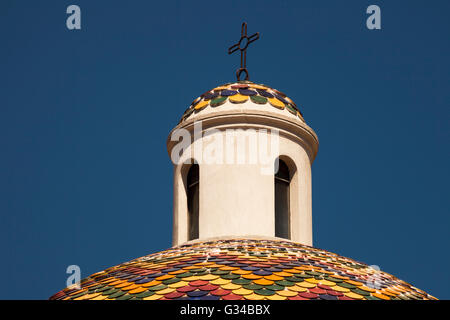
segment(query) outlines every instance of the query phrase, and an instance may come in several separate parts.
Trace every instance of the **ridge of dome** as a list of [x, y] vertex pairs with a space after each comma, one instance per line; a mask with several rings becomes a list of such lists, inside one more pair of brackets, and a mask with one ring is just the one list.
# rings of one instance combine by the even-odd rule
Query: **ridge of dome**
[[192, 299], [213, 300], [309, 300], [313, 299], [328, 300], [382, 300], [437, 299], [425, 292], [385, 272], [375, 269], [363, 263], [320, 249], [286, 240], [241, 238], [243, 239], [209, 239], [192, 243], [187, 243], [156, 253], [141, 257], [94, 274], [81, 281], [80, 288], [69, 287], [53, 295], [50, 299], [61, 300], [188, 300]]
[[207, 91], [192, 101], [190, 105], [185, 111], [179, 123], [180, 123], [186, 120], [194, 114], [197, 114], [208, 107], [218, 107], [229, 101], [234, 104], [239, 104], [250, 101], [258, 105], [270, 105], [275, 108], [281, 110], [287, 110], [290, 114], [294, 115], [303, 122], [305, 122], [303, 115], [293, 100], [290, 99], [287, 95], [280, 91], [272, 88], [264, 84], [256, 84], [250, 81], [243, 80], [224, 84]]

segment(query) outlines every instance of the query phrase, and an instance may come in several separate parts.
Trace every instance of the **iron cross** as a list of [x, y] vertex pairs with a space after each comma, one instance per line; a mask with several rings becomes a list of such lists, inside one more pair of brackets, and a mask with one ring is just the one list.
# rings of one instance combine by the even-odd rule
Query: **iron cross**
[[241, 53], [241, 64], [240, 68], [236, 71], [237, 80], [240, 81], [241, 79], [240, 80], [241, 74], [245, 72], [245, 80], [249, 80], [249, 75], [247, 70], [246, 67], [246, 50], [249, 44], [259, 39], [259, 32], [258, 32], [254, 34], [249, 37], [247, 35], [247, 25], [245, 21], [242, 25], [241, 36], [239, 42], [235, 44], [228, 49], [228, 53], [231, 54], [239, 49]]

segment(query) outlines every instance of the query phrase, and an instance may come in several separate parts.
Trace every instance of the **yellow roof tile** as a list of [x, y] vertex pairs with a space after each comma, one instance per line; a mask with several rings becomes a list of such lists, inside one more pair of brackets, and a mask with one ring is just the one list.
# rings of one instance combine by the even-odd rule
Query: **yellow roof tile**
[[254, 293], [252, 292], [254, 291], [243, 288], [238, 288], [240, 289], [236, 289], [232, 291], [232, 293], [243, 296], [248, 295]]
[[163, 297], [163, 295], [155, 294], [152, 295], [144, 298], [142, 299], [145, 300], [157, 300]]
[[81, 300], [93, 299], [94, 298], [101, 295], [101, 293], [93, 293], [91, 294], [87, 294], [82, 296], [81, 298], [82, 298]]
[[363, 283], [351, 280], [346, 280], [345, 282], [356, 286], [360, 286], [364, 284]]
[[159, 295], [164, 295], [172, 292], [176, 290], [175, 288], [171, 288], [170, 287], [154, 292]]
[[334, 277], [332, 278], [335, 278], [344, 280], [349, 279], [348, 277], [337, 275], [336, 274], [332, 276]]
[[286, 290], [283, 290], [277, 291], [277, 294], [281, 296], [288, 297], [292, 297], [297, 295], [298, 293], [298, 292], [293, 291], [285, 289]]
[[313, 284], [317, 284], [320, 283], [321, 280], [320, 280], [313, 278], [308, 278], [303, 281], [305, 281]]
[[265, 279], [274, 281], [283, 280], [284, 278], [280, 276], [273, 274], [272, 275], [264, 276]]
[[214, 280], [220, 277], [217, 275], [210, 274], [206, 274], [206, 275], [199, 276], [199, 280]]
[[207, 105], [208, 107], [209, 101], [206, 101], [204, 100], [200, 102], [194, 107], [196, 111], [197, 110], [200, 110], [206, 107]]
[[134, 285], [134, 283], [126, 281], [122, 283], [114, 286], [116, 288], [124, 288], [129, 286]]
[[218, 269], [225, 271], [231, 271], [240, 269], [237, 267], [223, 266]]
[[168, 279], [170, 279], [176, 276], [167, 274], [156, 278], [155, 279], [155, 280], [159, 280], [162, 281]]
[[304, 292], [308, 291], [308, 289], [297, 285], [292, 286], [286, 288], [288, 289], [288, 290], [296, 292]]
[[285, 272], [294, 273], [296, 274], [304, 272], [302, 270], [298, 270], [298, 269], [293, 268], [291, 269], [285, 269]]
[[209, 282], [212, 284], [217, 285], [223, 285], [227, 284], [231, 282], [231, 280], [224, 279], [220, 278], [217, 279]]
[[387, 289], [384, 289], [380, 290], [380, 293], [388, 296], [394, 297], [398, 295], [398, 293], [394, 293], [390, 291]]
[[273, 294], [275, 295], [267, 296], [265, 297], [269, 300], [287, 300], [287, 297], [286, 296], [282, 296], [277, 294]]
[[339, 286], [334, 286], [330, 288], [335, 291], [344, 293], [349, 292], [350, 292], [350, 289], [341, 287]]
[[389, 296], [387, 296], [383, 294], [376, 292], [372, 293], [371, 294], [375, 297], [376, 297], [380, 299], [386, 300], [390, 300]]
[[269, 103], [273, 106], [277, 108], [282, 109], [285, 107], [285, 104], [276, 98], [268, 98]]
[[369, 292], [376, 292], [376, 290], [363, 285], [357, 287], [360, 288], [362, 290]]
[[252, 281], [256, 284], [262, 285], [266, 286], [264, 285], [270, 285], [274, 283], [274, 281], [269, 280], [262, 278], [264, 279], [256, 279]]
[[244, 95], [239, 94], [235, 94], [237, 95], [231, 96], [230, 95], [229, 100], [234, 103], [242, 103], [248, 100], [249, 97]]
[[113, 286], [127, 282], [126, 280], [117, 280], [115, 281], [108, 284], [108, 285]]
[[325, 280], [321, 280], [320, 279], [319, 284], [328, 286], [332, 287], [330, 286], [335, 286], [336, 284], [336, 283], [331, 281]]
[[250, 300], [263, 300], [264, 298], [264, 296], [253, 293], [252, 294], [246, 295], [244, 297], [245, 299]]
[[147, 288], [143, 287], [140, 287], [136, 288], [132, 290], [129, 291], [130, 294], [135, 294], [143, 292], [148, 290]]
[[191, 281], [200, 280], [200, 276], [193, 275], [195, 276], [191, 276], [183, 278], [183, 280], [187, 281]]
[[221, 285], [221, 288], [228, 290], [234, 290], [238, 289], [242, 287], [241, 285], [234, 284], [230, 282], [230, 283], [225, 284]]
[[348, 292], [344, 293], [344, 295], [350, 298], [357, 299], [363, 299], [363, 296], [352, 292]]
[[[111, 278], [107, 278], [99, 281], [103, 284], [106, 284], [117, 281], [118, 279], [113, 277]], [[87, 287], [89, 286], [84, 286]]]
[[173, 271], [172, 271], [167, 274], [174, 275], [184, 273], [187, 271], [183, 269], [179, 269], [181, 270]]
[[236, 274], [243, 275], [252, 273], [252, 271], [245, 270], [240, 269], [232, 271], [233, 274]]
[[168, 285], [168, 287], [173, 288], [178, 288], [183, 287], [189, 285], [189, 282], [185, 281], [178, 281], [180, 282], [173, 283]]
[[143, 287], [148, 287], [160, 284], [162, 282], [157, 280], [152, 280], [152, 281], [142, 284]]
[[135, 289], [140, 287], [140, 286], [133, 283], [133, 284], [130, 285], [122, 288], [122, 290], [127, 291]]
[[200, 267], [192, 265], [190, 266], [189, 266], [182, 268], [186, 271], [193, 269], [197, 269]]
[[274, 272], [275, 275], [283, 277], [289, 277], [293, 275], [292, 273], [289, 273], [285, 271], [281, 271], [283, 272]]
[[304, 281], [297, 284], [297, 285], [301, 287], [308, 288], [312, 288], [316, 287], [316, 284], [314, 283], [312, 283]]

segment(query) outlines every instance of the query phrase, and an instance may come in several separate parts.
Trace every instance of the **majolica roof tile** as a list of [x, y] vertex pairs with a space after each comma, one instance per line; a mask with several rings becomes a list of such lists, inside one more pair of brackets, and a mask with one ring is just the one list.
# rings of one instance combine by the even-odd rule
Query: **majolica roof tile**
[[99, 272], [81, 281], [81, 288], [66, 288], [54, 295], [49, 299], [62, 300], [170, 300], [178, 299], [233, 300], [308, 300], [312, 299], [329, 300], [387, 300], [410, 299], [435, 299], [434, 297], [387, 273], [373, 269], [363, 263], [323, 250], [287, 241], [277, 240], [235, 239], [198, 242], [179, 246], [157, 253], [148, 255]]
[[284, 109], [296, 116], [302, 121], [304, 121], [302, 114], [294, 102], [283, 93], [277, 90], [262, 84], [255, 84], [249, 81], [242, 81], [235, 83], [230, 83], [222, 85], [204, 93], [193, 101], [182, 117], [181, 122], [185, 120], [195, 112], [197, 113], [208, 107], [217, 107], [222, 105], [229, 100], [232, 103], [242, 103], [250, 101], [258, 105], [265, 105], [267, 104], [279, 109]]

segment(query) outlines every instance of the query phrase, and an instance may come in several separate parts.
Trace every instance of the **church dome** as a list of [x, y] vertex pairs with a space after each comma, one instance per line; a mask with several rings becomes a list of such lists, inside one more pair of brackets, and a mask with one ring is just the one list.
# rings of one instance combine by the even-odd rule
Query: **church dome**
[[221, 85], [206, 92], [194, 100], [184, 113], [180, 122], [187, 120], [199, 120], [203, 118], [220, 114], [233, 113], [241, 113], [250, 111], [264, 113], [271, 115], [280, 115], [292, 120], [304, 123], [303, 115], [294, 102], [282, 92], [263, 84], [256, 84], [250, 81], [245, 80]]
[[194, 241], [124, 263], [94, 274], [81, 281], [80, 288], [69, 287], [53, 295], [50, 299], [65, 300], [125, 300], [132, 299], [157, 300], [190, 299], [213, 300], [308, 300], [314, 299], [329, 300], [384, 300], [435, 299], [434, 297], [389, 274], [375, 269], [363, 263], [323, 250], [286, 240], [250, 237], [248, 238], [227, 238]]
[[[247, 37], [247, 25], [243, 22], [240, 41], [229, 48], [229, 54], [241, 50], [241, 66], [236, 73], [238, 81], [213, 88], [193, 101], [167, 139], [167, 150], [174, 166], [173, 177], [173, 217], [172, 248], [126, 262], [89, 276], [76, 285], [65, 288], [49, 298], [56, 300], [199, 300], [364, 300], [437, 299], [425, 292], [389, 274], [362, 263], [312, 246], [312, 184], [311, 167], [318, 150], [318, 139], [313, 129], [306, 124], [302, 114], [293, 101], [283, 93], [267, 86], [249, 81], [246, 66], [246, 50], [248, 45], [259, 38], [259, 32]], [[244, 73], [246, 80], [239, 80]]]

